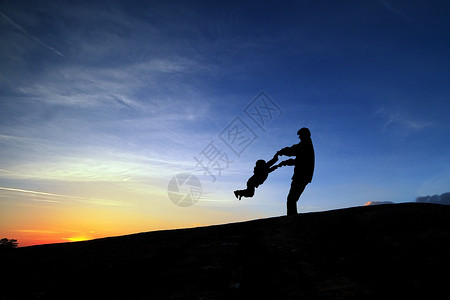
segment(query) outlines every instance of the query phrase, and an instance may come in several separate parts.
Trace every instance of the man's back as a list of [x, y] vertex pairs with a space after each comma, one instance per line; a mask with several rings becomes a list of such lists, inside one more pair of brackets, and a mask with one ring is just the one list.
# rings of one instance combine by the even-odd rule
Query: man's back
[[299, 144], [295, 145], [294, 155], [296, 156], [295, 160], [295, 164], [294, 173], [292, 179], [295, 180], [306, 180], [309, 184], [312, 180], [315, 164], [315, 157], [314, 148], [311, 139], [303, 139]]

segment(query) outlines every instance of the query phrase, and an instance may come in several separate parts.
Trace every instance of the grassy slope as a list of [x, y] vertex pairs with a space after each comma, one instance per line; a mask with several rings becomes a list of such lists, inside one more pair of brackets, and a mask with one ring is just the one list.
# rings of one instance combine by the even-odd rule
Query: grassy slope
[[448, 296], [446, 275], [450, 266], [450, 206], [411, 203], [361, 207], [307, 214], [291, 217], [278, 217], [239, 223], [189, 229], [152, 232], [73, 243], [46, 245], [21, 248], [1, 255], [1, 263], [8, 276], [2, 298], [59, 299], [94, 299], [119, 298], [142, 299], [217, 299], [258, 297], [284, 299], [380, 299], [387, 296], [437, 298]]

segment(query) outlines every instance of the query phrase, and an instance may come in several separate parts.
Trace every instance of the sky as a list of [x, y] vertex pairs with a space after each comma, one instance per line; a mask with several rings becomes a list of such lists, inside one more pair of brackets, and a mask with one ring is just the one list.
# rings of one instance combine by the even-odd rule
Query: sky
[[[450, 192], [450, 55], [450, 5], [445, 1], [228, 1], [29, 1], [0, 1], [0, 236], [18, 239], [19, 246], [81, 240], [156, 230], [211, 225], [284, 215], [293, 169], [285, 166], [273, 172], [252, 198], [235, 199], [232, 191], [245, 188], [257, 159], [269, 160], [281, 148], [298, 143], [297, 131], [302, 127], [310, 128], [316, 155], [316, 168], [312, 183], [308, 185], [298, 204], [301, 213], [364, 205], [368, 202], [411, 202], [418, 198]], [[184, 195], [193, 191], [179, 179], [198, 178], [197, 193], [190, 206], [184, 207], [172, 201], [174, 195]], [[174, 182], [180, 184], [180, 190], [174, 194]]]

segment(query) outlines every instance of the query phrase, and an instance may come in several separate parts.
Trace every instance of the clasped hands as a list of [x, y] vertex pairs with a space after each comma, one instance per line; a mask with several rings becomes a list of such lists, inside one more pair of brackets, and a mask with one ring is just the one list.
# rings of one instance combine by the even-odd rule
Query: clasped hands
[[[287, 161], [283, 161], [273, 167], [275, 167], [275, 169], [283, 166], [287, 166], [288, 165]], [[277, 159], [275, 160], [278, 161], [278, 156], [282, 155], [284, 155], [279, 153], [282, 152], [283, 149], [282, 149], [278, 151], [277, 151], [275, 155], [274, 154], [273, 159]]]

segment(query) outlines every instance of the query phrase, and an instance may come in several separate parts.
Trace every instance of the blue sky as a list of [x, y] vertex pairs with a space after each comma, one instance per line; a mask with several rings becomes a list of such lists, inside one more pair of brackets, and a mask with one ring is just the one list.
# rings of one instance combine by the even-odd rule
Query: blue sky
[[[244, 187], [257, 159], [270, 159], [277, 150], [298, 142], [296, 131], [303, 126], [310, 127], [316, 152], [316, 174], [299, 202], [301, 213], [360, 205], [370, 201], [414, 202], [415, 197], [449, 192], [450, 178], [450, 119], [448, 115], [450, 108], [450, 34], [449, 5], [442, 1], [346, 1], [229, 2], [220, 4], [207, 1], [13, 1], [0, 3], [0, 145], [0, 203], [2, 218], [0, 230], [6, 233], [77, 231], [92, 236], [236, 221], [284, 214], [292, 169], [286, 167], [273, 172], [252, 198], [237, 202], [231, 191]], [[203, 197], [191, 208], [178, 208], [167, 197], [167, 183], [179, 172], [192, 172], [202, 181]], [[213, 183], [197, 166], [194, 159], [212, 140], [233, 161]], [[238, 116], [259, 136], [240, 156], [236, 156], [218, 136]], [[284, 111], [262, 130], [245, 114], [244, 109], [262, 90]], [[121, 218], [128, 224], [122, 231], [111, 225]], [[91, 220], [100, 214], [106, 216], [100, 225]], [[73, 220], [66, 225], [61, 219]]]

